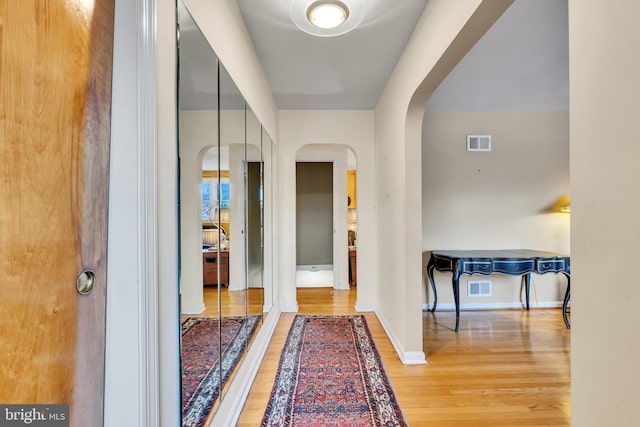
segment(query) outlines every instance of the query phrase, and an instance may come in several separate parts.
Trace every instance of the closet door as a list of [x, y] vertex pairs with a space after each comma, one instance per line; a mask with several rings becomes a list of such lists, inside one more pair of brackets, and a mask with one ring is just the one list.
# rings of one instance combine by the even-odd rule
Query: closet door
[[[185, 426], [209, 416], [209, 412], [217, 409], [222, 390], [223, 374], [221, 367], [221, 355], [223, 351], [221, 330], [222, 290], [228, 283], [228, 257], [221, 245], [228, 235], [221, 230], [229, 225], [223, 221], [221, 208], [227, 209], [228, 197], [223, 197], [228, 170], [223, 164], [228, 156], [220, 144], [220, 105], [221, 101], [218, 58], [185, 5], [180, 1], [178, 5], [179, 50], [178, 95], [178, 150], [180, 157], [180, 251], [181, 332], [182, 421]], [[199, 317], [207, 318], [199, 323]]]
[[103, 424], [104, 364], [108, 181], [114, 0], [80, 1], [7, 0], [2, 2], [0, 13], [0, 92], [2, 96], [0, 107], [0, 231], [0, 330], [0, 404], [40, 404], [49, 406], [48, 415], [65, 410], [51, 407], [56, 404], [69, 405], [69, 414], [57, 413], [78, 426], [98, 426]]
[[229, 281], [226, 287], [220, 287], [220, 305], [222, 350], [220, 364], [223, 368], [220, 382], [224, 384], [221, 393], [221, 399], [224, 399], [229, 385], [228, 379], [233, 377], [233, 373], [242, 361], [246, 348], [246, 341], [241, 333], [246, 315], [247, 282], [246, 275], [246, 254], [243, 243], [246, 235], [244, 182], [245, 178], [244, 158], [247, 127], [246, 122], [246, 102], [240, 91], [224, 66], [219, 62], [219, 86], [220, 90], [219, 113], [220, 150], [228, 153], [223, 167], [228, 171], [229, 187], [228, 219], [229, 235], [227, 252], [229, 261]]
[[246, 131], [245, 160], [245, 197], [246, 239], [245, 243], [247, 264], [247, 314], [261, 316], [263, 304], [263, 287], [264, 265], [263, 242], [263, 203], [264, 205], [262, 142], [263, 134], [261, 125], [252, 110], [248, 107], [246, 117]]

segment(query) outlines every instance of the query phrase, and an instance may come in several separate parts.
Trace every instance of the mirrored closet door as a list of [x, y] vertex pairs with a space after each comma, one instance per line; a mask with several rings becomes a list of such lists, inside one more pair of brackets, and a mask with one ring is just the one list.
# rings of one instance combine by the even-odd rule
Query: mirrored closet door
[[198, 18], [191, 15], [181, 0], [178, 5], [178, 150], [180, 161], [180, 260], [182, 409], [183, 425], [205, 425], [210, 422], [242, 362], [262, 322], [263, 315], [271, 306], [272, 287], [271, 244], [265, 244], [265, 236], [271, 236], [272, 213], [272, 141], [198, 26]]

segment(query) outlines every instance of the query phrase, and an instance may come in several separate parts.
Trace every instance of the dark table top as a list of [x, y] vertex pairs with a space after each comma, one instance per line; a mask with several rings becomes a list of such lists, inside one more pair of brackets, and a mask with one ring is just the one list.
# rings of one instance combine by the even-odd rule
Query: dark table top
[[436, 250], [432, 252], [432, 254], [452, 258], [493, 258], [498, 259], [502, 258], [506, 259], [523, 258], [569, 258], [569, 255], [553, 252], [524, 249], [508, 249], [504, 250]]

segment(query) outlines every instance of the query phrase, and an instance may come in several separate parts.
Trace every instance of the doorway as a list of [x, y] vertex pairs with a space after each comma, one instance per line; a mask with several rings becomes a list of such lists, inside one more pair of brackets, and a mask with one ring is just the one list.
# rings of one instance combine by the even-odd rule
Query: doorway
[[332, 287], [334, 282], [334, 262], [333, 239], [334, 235], [333, 202], [333, 175], [334, 171], [333, 162], [296, 162], [296, 287]]
[[[355, 285], [356, 270], [355, 266], [356, 214], [356, 192], [355, 177], [357, 166], [355, 151], [349, 146], [342, 144], [309, 144], [300, 147], [296, 153], [296, 188], [290, 188], [295, 194], [296, 218], [291, 220], [296, 221], [295, 244], [296, 263], [295, 268], [295, 287], [332, 287], [337, 290], [346, 290]], [[315, 185], [321, 185], [324, 196], [321, 207], [324, 211], [325, 233], [323, 237], [324, 251], [325, 258], [308, 262], [300, 253], [309, 242], [306, 236], [309, 231], [303, 220], [301, 222], [297, 210], [308, 203], [304, 200], [308, 195], [298, 193], [308, 191], [305, 187], [306, 183], [298, 183], [299, 167], [302, 163], [314, 169], [306, 178], [303, 171], [300, 175]], [[319, 247], [316, 240], [312, 240], [315, 250]], [[318, 221], [314, 220], [312, 226], [317, 227]], [[350, 272], [352, 257], [353, 267]], [[313, 213], [318, 214], [317, 209]]]

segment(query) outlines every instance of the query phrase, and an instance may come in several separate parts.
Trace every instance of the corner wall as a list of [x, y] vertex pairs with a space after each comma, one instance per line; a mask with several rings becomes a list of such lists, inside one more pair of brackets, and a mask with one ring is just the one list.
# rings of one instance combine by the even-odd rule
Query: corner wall
[[[424, 363], [424, 353], [422, 347], [422, 240], [421, 223], [422, 219], [421, 158], [422, 123], [427, 100], [439, 84], [512, 2], [511, 0], [468, 0], [453, 2], [442, 0], [430, 0], [375, 109], [376, 193], [378, 212], [377, 227], [379, 255], [378, 280], [379, 316], [400, 358], [406, 363]], [[386, 231], [390, 223], [396, 224], [395, 232], [390, 235]]]

